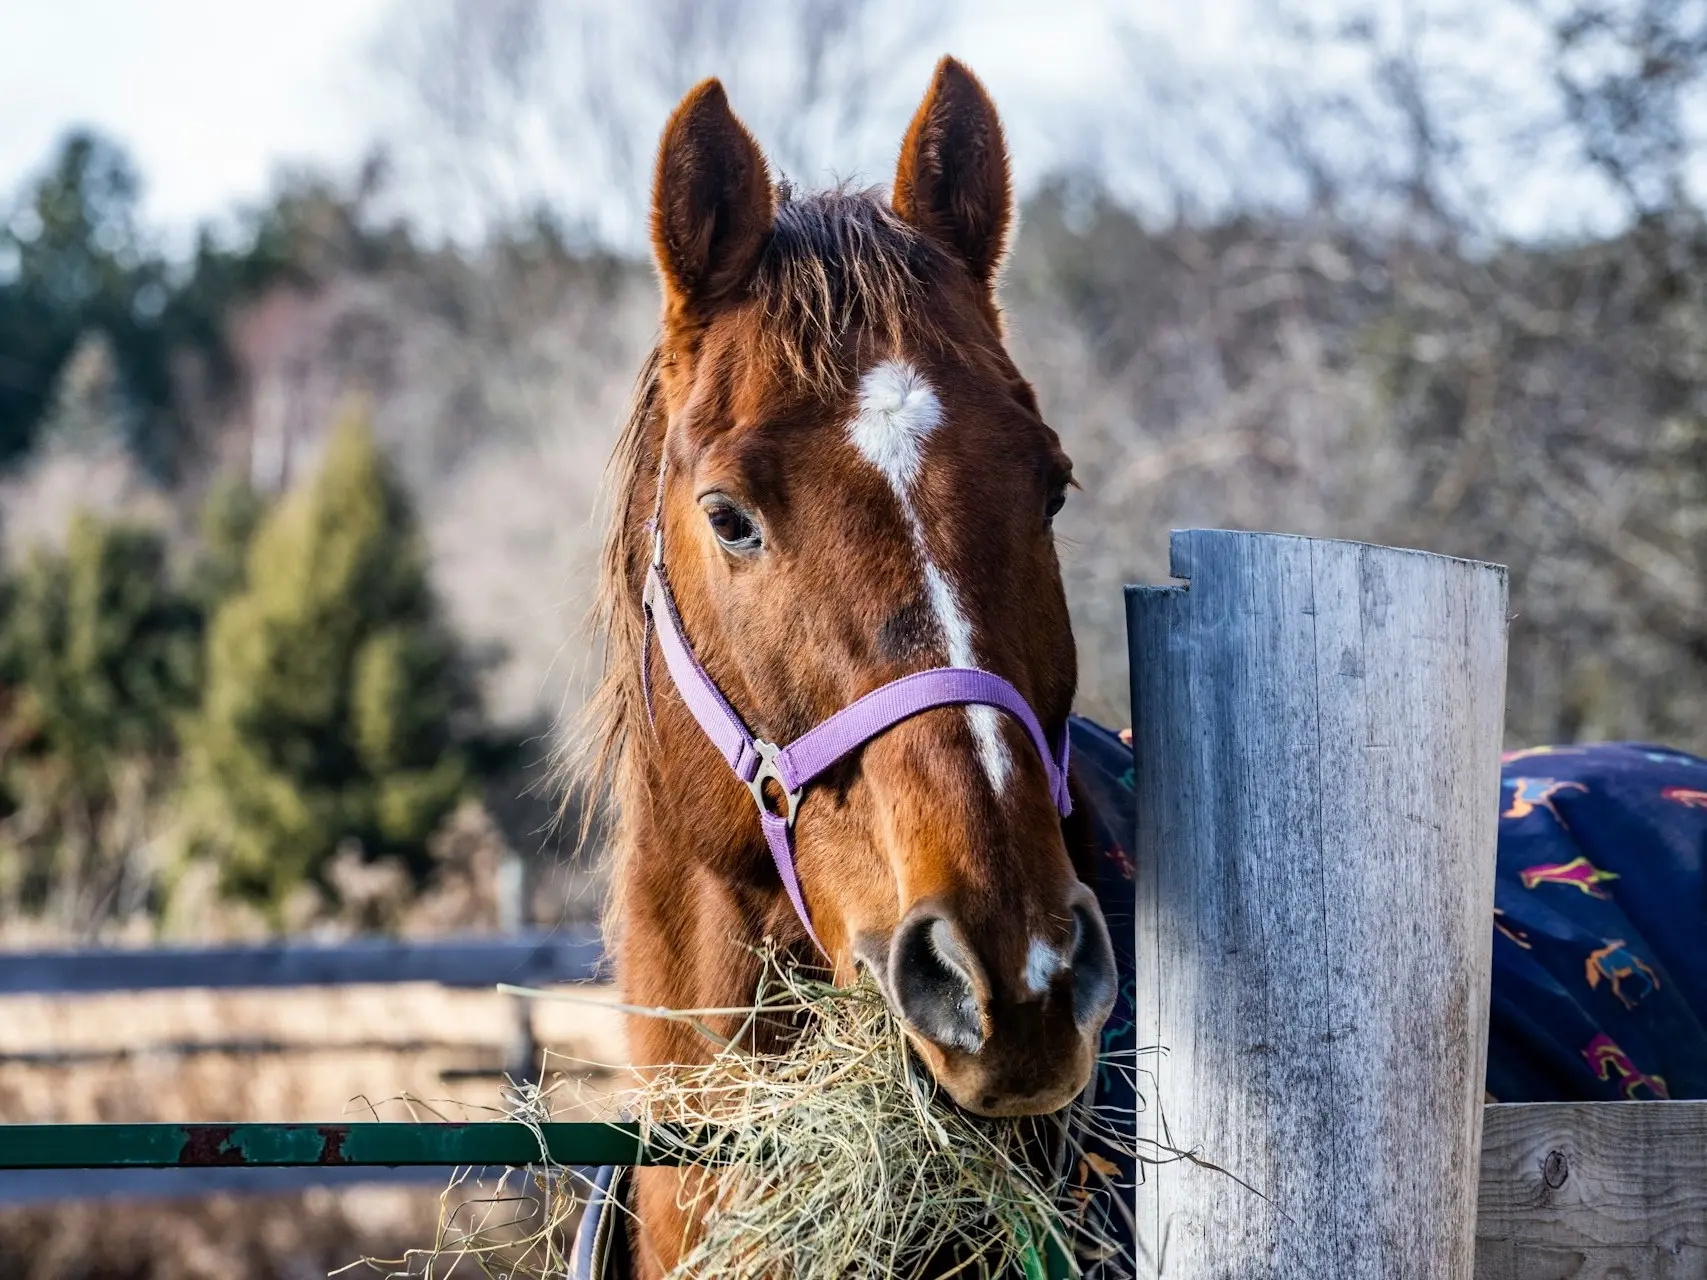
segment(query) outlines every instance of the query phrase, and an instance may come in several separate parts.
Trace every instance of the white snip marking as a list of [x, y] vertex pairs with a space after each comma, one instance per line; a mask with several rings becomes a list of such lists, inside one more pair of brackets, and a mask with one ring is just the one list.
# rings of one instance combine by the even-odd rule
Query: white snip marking
[[1025, 963], [1024, 978], [1029, 992], [1034, 995], [1045, 994], [1054, 978], [1065, 965], [1061, 954], [1040, 938], [1033, 938], [1030, 943]]
[[[888, 360], [870, 369], [860, 381], [858, 411], [848, 427], [848, 438], [865, 459], [887, 479], [908, 524], [921, 565], [927, 598], [943, 638], [950, 666], [977, 667], [972, 627], [953, 584], [931, 559], [912, 494], [922, 466], [924, 444], [942, 421], [942, 406], [933, 389], [918, 371], [902, 361]], [[1003, 794], [1013, 763], [1001, 732], [996, 708], [974, 704], [965, 708], [981, 763], [997, 795]]]

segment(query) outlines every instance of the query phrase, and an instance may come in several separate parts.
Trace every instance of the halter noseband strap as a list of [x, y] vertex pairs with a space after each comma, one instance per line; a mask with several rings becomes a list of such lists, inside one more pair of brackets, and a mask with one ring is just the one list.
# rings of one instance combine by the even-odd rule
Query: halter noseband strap
[[[900, 722], [929, 709], [958, 704], [983, 704], [1003, 710], [1022, 723], [1044, 766], [1054, 803], [1063, 817], [1072, 812], [1068, 786], [1068, 736], [1064, 729], [1058, 747], [1052, 747], [1031, 707], [1011, 682], [979, 668], [939, 667], [897, 678], [860, 698], [784, 747], [753, 736], [697, 659], [686, 636], [662, 565], [661, 540], [655, 525], [654, 556], [646, 577], [643, 606], [647, 630], [655, 625], [666, 664], [685, 705], [739, 779], [749, 786], [757, 803], [762, 830], [786, 894], [815, 945], [829, 955], [815, 931], [799, 883], [793, 847], [793, 827], [802, 793], [815, 778], [858, 748]], [[763, 788], [771, 779], [781, 788], [783, 812], [773, 813]], [[642, 679], [650, 709], [649, 641], [643, 636]]]

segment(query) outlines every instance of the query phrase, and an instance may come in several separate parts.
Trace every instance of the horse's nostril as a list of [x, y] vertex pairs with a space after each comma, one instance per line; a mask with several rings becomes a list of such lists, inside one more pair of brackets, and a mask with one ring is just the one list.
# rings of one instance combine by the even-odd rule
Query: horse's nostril
[[1117, 979], [1112, 945], [1100, 910], [1080, 904], [1074, 906], [1074, 947], [1071, 964], [1075, 1022], [1086, 1032], [1100, 1028], [1111, 1012], [1117, 993]]
[[975, 957], [961, 944], [948, 920], [932, 915], [920, 915], [903, 923], [896, 933], [891, 952], [890, 977], [893, 995], [901, 1015], [914, 1030], [937, 1044], [969, 1053], [979, 1050], [985, 1040], [980, 1007], [981, 970]]

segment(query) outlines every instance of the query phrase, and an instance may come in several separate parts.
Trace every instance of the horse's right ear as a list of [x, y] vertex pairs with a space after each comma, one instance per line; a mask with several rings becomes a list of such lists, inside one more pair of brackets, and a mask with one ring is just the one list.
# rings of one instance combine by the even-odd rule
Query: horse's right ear
[[653, 248], [663, 280], [667, 317], [682, 320], [698, 319], [747, 284], [764, 248], [774, 217], [774, 198], [766, 163], [754, 139], [732, 112], [720, 81], [708, 78], [689, 92], [675, 110], [665, 128], [656, 166], [651, 217]]

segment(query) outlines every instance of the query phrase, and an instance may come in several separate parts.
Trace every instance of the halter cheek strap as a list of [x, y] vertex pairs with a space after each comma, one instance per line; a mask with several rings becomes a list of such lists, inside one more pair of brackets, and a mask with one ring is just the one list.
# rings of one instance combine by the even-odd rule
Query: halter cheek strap
[[[654, 559], [648, 570], [642, 599], [647, 632], [655, 627], [666, 666], [687, 708], [737, 777], [750, 787], [758, 807], [761, 828], [785, 891], [812, 941], [829, 956], [814, 929], [798, 879], [792, 833], [803, 791], [823, 772], [893, 726], [926, 710], [956, 704], [983, 704], [1006, 711], [1023, 725], [1046, 770], [1052, 799], [1063, 817], [1072, 812], [1068, 784], [1068, 737], [1064, 726], [1058, 746], [1052, 746], [1031, 707], [1011, 682], [979, 668], [940, 667], [903, 676], [868, 693], [784, 747], [754, 736], [698, 661], [686, 635], [664, 572], [660, 538], [654, 525]], [[650, 713], [649, 637], [643, 636], [642, 681]], [[781, 813], [773, 812], [763, 787], [773, 779], [782, 792]]]

